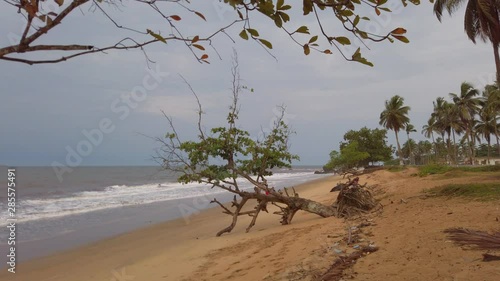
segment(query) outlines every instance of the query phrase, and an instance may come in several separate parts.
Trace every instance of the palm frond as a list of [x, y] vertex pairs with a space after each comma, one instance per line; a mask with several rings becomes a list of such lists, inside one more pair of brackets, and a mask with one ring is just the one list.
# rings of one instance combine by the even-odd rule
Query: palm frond
[[500, 250], [500, 231], [492, 234], [482, 231], [474, 230], [463, 228], [450, 228], [443, 231], [448, 234], [449, 239], [453, 241], [458, 245], [463, 246], [471, 246], [478, 249], [489, 250]]

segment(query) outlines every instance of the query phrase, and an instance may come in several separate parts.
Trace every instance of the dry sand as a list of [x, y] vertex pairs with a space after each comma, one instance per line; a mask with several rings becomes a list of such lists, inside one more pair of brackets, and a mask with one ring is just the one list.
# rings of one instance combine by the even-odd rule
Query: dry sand
[[[213, 208], [191, 217], [187, 220], [181, 219], [145, 228], [62, 253], [27, 262], [18, 266], [16, 275], [5, 272], [0, 273], [0, 280], [47, 281], [90, 281], [223, 280], [312, 280], [312, 276], [323, 274], [338, 256], [331, 247], [346, 234], [346, 222], [337, 218], [321, 218], [312, 214], [300, 212], [295, 217], [292, 225], [280, 226], [278, 216], [262, 213], [249, 233], [244, 233], [250, 217], [242, 217], [233, 232], [216, 238], [215, 233], [229, 224], [232, 218], [221, 213], [221, 208]], [[500, 181], [500, 174], [478, 174], [471, 177], [454, 176], [450, 178], [445, 176], [413, 177], [414, 168], [397, 173], [381, 171], [361, 176], [361, 182], [375, 187], [383, 207], [383, 211], [369, 215], [373, 225], [363, 228], [363, 232], [381, 249], [360, 259], [353, 267], [345, 271], [344, 280], [500, 280], [500, 261], [481, 262], [481, 255], [484, 251], [463, 249], [450, 243], [442, 231], [449, 227], [468, 227], [480, 230], [500, 230], [500, 205], [498, 201], [484, 202], [439, 198], [422, 199], [418, 197], [423, 189], [448, 183]], [[337, 193], [329, 193], [330, 188], [339, 181], [339, 177], [328, 177], [300, 185], [297, 190], [301, 196], [329, 204], [334, 203]]]

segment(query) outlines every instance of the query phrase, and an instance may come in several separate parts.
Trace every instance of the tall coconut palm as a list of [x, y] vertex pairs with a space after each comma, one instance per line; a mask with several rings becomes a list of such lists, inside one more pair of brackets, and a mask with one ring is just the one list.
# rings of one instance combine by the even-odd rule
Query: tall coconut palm
[[390, 100], [385, 100], [385, 109], [381, 112], [380, 116], [380, 120], [379, 124], [383, 126], [387, 129], [395, 131], [396, 143], [397, 141], [398, 154], [400, 165], [403, 165], [402, 153], [401, 148], [399, 141], [398, 132], [403, 129], [409, 122], [408, 112], [410, 111], [410, 107], [404, 105], [404, 99], [398, 95], [394, 95]]
[[432, 117], [436, 118], [436, 124], [435, 124], [437, 131], [439, 131], [443, 140], [445, 140], [445, 133], [447, 136], [446, 142], [447, 152], [447, 162], [451, 163], [453, 158], [451, 138], [452, 134], [452, 129], [456, 127], [456, 123], [455, 112], [453, 105], [446, 101], [445, 101], [443, 97], [438, 97], [434, 103], [433, 101], [434, 110], [432, 114]]
[[475, 115], [479, 112], [480, 104], [480, 99], [476, 98], [477, 95], [479, 95], [479, 91], [470, 84], [464, 81], [461, 85], [461, 90], [459, 95], [452, 93], [449, 94], [453, 101], [456, 107], [458, 118], [460, 119], [466, 134], [469, 147], [469, 158], [471, 163], [473, 163], [474, 151], [474, 144], [475, 140], [474, 136], [473, 127]]
[[412, 162], [412, 146], [410, 140], [410, 133], [412, 132], [416, 132], [416, 130], [414, 126], [412, 124], [408, 123], [405, 127], [405, 130], [407, 134], [408, 142], [409, 148], [408, 146], [409, 152], [409, 153], [410, 164], [414, 164]]
[[478, 37], [485, 42], [490, 41], [493, 47], [497, 76], [497, 84], [500, 85], [500, 58], [499, 54], [500, 40], [500, 4], [498, 0], [436, 0], [434, 7], [434, 11], [439, 21], [441, 21], [443, 10], [446, 9], [450, 15], [457, 11], [466, 1], [468, 3], [465, 11], [464, 24], [465, 31], [470, 40], [475, 44]]
[[480, 118], [475, 126], [475, 130], [486, 140], [488, 145], [487, 148], [487, 156], [488, 162], [489, 164], [490, 156], [491, 135], [496, 133], [495, 132], [496, 126], [493, 121], [495, 119], [492, 111], [485, 107], [481, 110], [481, 111], [479, 115]]
[[492, 121], [494, 128], [494, 133], [496, 140], [498, 152], [498, 155], [500, 155], [500, 150], [499, 135], [498, 124], [497, 120], [500, 116], [500, 88], [496, 85], [487, 85], [483, 93], [483, 110], [487, 110], [492, 117]]
[[432, 145], [434, 148], [435, 155], [437, 161], [438, 153], [438, 148], [435, 141], [434, 136], [434, 132], [437, 131], [436, 120], [435, 116], [430, 115], [432, 116], [428, 119], [427, 124], [422, 127], [422, 129], [421, 133], [427, 138], [431, 138], [432, 140]]

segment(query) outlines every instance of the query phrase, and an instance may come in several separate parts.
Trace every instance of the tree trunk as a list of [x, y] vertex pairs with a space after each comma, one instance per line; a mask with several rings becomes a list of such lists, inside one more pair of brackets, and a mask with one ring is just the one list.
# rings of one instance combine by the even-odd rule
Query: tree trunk
[[455, 132], [452, 128], [453, 138], [453, 149], [454, 157], [453, 155], [454, 160], [454, 164], [457, 165], [458, 163], [458, 151], [456, 143], [455, 134]]
[[439, 155], [437, 145], [434, 138], [433, 132], [431, 132], [431, 135], [433, 143], [435, 149], [434, 153], [435, 152], [436, 159], [434, 160], [437, 161], [438, 161], [438, 153]]
[[491, 141], [489, 137], [487, 140], [488, 145], [487, 150], [487, 165], [491, 164], [490, 163], [490, 143]]
[[500, 62], [499, 47], [500, 47], [498, 43], [494, 44], [491, 45], [493, 45], [494, 53], [496, 68], [497, 76], [496, 74], [497, 80], [497, 84], [499, 87], [500, 89]]
[[500, 147], [499, 138], [499, 134], [497, 126], [496, 118], [493, 118], [494, 132], [496, 138], [497, 148], [497, 153], [500, 158]]
[[410, 164], [412, 164], [412, 155], [411, 144], [410, 140], [409, 133], [407, 133], [408, 141], [409, 152], [409, 156]]
[[447, 143], [448, 155], [448, 159], [449, 163], [447, 164], [452, 164], [452, 153], [453, 155], [452, 151], [451, 138], [451, 133], [448, 133]]
[[403, 166], [404, 164], [402, 157], [402, 153], [399, 141], [398, 135], [398, 131], [395, 130], [396, 142], [397, 142], [398, 154], [400, 165]]
[[318, 215], [322, 217], [326, 217], [337, 216], [337, 212], [336, 208], [319, 203], [308, 199], [297, 197], [288, 197], [288, 206], [297, 208], [297, 209]]
[[474, 149], [473, 147], [475, 142], [472, 134], [472, 122], [470, 121], [468, 121], [467, 126], [468, 136], [469, 150], [470, 156], [470, 160], [473, 166], [474, 160]]

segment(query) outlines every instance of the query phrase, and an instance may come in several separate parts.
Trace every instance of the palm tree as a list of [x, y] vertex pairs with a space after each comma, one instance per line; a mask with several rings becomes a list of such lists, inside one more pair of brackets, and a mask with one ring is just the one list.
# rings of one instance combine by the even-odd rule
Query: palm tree
[[[496, 0], [468, 0], [464, 19], [464, 28], [467, 35], [474, 44], [476, 43], [476, 38], [480, 38], [485, 42], [490, 41], [493, 47], [497, 76], [497, 84], [500, 84], [500, 58], [499, 54], [500, 38], [500, 3]], [[465, 0], [436, 0], [434, 7], [434, 12], [440, 22], [444, 8], [448, 11], [450, 15], [456, 11], [464, 4]]]
[[410, 165], [411, 163], [412, 165], [412, 152], [410, 138], [410, 133], [412, 132], [416, 132], [416, 130], [413, 125], [408, 123], [405, 127], [405, 130], [407, 134], [408, 139], [408, 143], [409, 147], [408, 146], [409, 152]]
[[421, 133], [427, 138], [431, 138], [432, 140], [432, 144], [434, 148], [435, 155], [437, 161], [438, 153], [439, 155], [438, 150], [434, 137], [434, 132], [437, 131], [436, 121], [436, 117], [431, 115], [432, 116], [428, 119], [427, 124], [422, 127], [422, 129]]
[[499, 134], [497, 119], [499, 118], [500, 114], [500, 88], [496, 85], [487, 85], [483, 93], [483, 110], [487, 110], [491, 116], [494, 129], [494, 133], [496, 140], [498, 152], [498, 155], [500, 155], [500, 151]]
[[487, 147], [487, 155], [488, 163], [489, 165], [490, 155], [491, 135], [495, 133], [496, 126], [493, 121], [495, 119], [492, 113], [494, 113], [486, 107], [481, 111], [480, 115], [479, 113], [480, 118], [478, 122], [475, 127], [477, 133], [481, 135], [487, 142], [488, 146]]
[[402, 129], [409, 123], [409, 119], [408, 114], [410, 107], [404, 105], [404, 99], [398, 95], [394, 95], [390, 100], [385, 100], [385, 109], [381, 112], [380, 116], [380, 120], [379, 124], [383, 126], [387, 129], [392, 130], [395, 132], [396, 139], [398, 151], [398, 155], [400, 163], [400, 165], [403, 165], [402, 153], [400, 143], [399, 144], [398, 132]]
[[461, 85], [461, 91], [459, 95], [452, 93], [449, 94], [453, 101], [456, 107], [458, 117], [461, 121], [462, 125], [465, 130], [466, 135], [469, 147], [469, 151], [468, 151], [471, 164], [473, 163], [475, 138], [474, 137], [473, 127], [475, 115], [479, 112], [480, 104], [480, 100], [475, 96], [479, 95], [479, 91], [475, 89], [472, 85], [464, 81]]
[[457, 124], [455, 110], [452, 104], [446, 101], [445, 101], [443, 97], [438, 97], [434, 103], [433, 101], [434, 110], [432, 114], [432, 117], [436, 118], [436, 123], [435, 125], [437, 130], [440, 133], [443, 140], [445, 139], [445, 133], [447, 136], [446, 142], [447, 152], [447, 162], [451, 163], [454, 158], [452, 151], [451, 137], [453, 132], [453, 137], [455, 136], [454, 129], [457, 129]]

